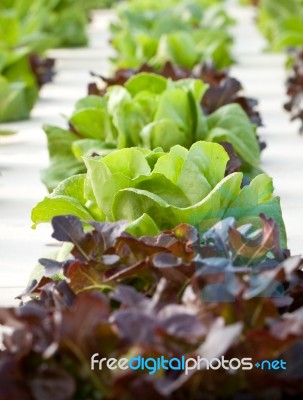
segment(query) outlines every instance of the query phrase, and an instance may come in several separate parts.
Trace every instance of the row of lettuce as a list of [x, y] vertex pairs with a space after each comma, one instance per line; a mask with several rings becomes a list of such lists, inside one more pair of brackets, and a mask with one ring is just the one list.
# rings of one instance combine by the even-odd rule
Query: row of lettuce
[[[198, 400], [205, 399], [222, 400], [278, 398], [294, 399], [303, 394], [301, 358], [303, 334], [302, 290], [303, 282], [301, 257], [290, 257], [279, 199], [273, 192], [273, 181], [259, 169], [260, 153], [264, 146], [255, 132], [262, 122], [254, 99], [244, 97], [241, 84], [224, 70], [232, 61], [229, 27], [232, 22], [217, 0], [145, 1], [131, 0], [117, 7], [118, 20], [112, 27], [112, 42], [117, 51], [113, 64], [115, 71], [111, 78], [100, 76], [88, 89], [90, 95], [78, 101], [66, 127], [45, 126], [51, 162], [42, 178], [51, 193], [32, 210], [33, 224], [52, 222], [54, 238], [64, 245], [57, 255], [41, 259], [26, 289], [19, 297], [25, 303], [19, 308], [0, 308], [0, 324], [14, 328], [4, 335], [4, 350], [0, 351], [0, 382], [4, 398], [82, 400], [125, 400], [137, 398], [168, 400], [183, 399]], [[91, 365], [91, 356], [97, 352], [98, 359], [136, 359], [144, 367], [112, 370]], [[265, 359], [284, 361], [291, 369], [278, 371], [258, 368]], [[199, 368], [183, 369], [186, 359], [206, 358]], [[251, 361], [251, 367], [243, 370], [236, 360], [244, 358]], [[162, 368], [157, 367], [160, 358], [170, 361]], [[215, 360], [211, 367], [206, 360]]]
[[[278, 220], [284, 243], [285, 235], [278, 198], [274, 197], [271, 181], [260, 169], [260, 154], [262, 146], [256, 134], [257, 125], [261, 123], [254, 101], [237, 95], [241, 88], [240, 83], [223, 72], [218, 71], [217, 55], [226, 68], [232, 59], [228, 43], [232, 41], [228, 28], [232, 21], [220, 4], [205, 7], [205, 0], [176, 2], [172, 1], [161, 5], [153, 0], [142, 2], [133, 0], [119, 5], [117, 9], [118, 20], [112, 26], [112, 41], [117, 51], [113, 61], [116, 71], [112, 79], [102, 80], [94, 86], [95, 93], [81, 99], [76, 103], [75, 110], [69, 119], [67, 129], [53, 126], [46, 126], [51, 165], [43, 172], [43, 180], [51, 193], [32, 210], [32, 219], [35, 225], [42, 222], [50, 222], [52, 217], [64, 214], [71, 214], [83, 219], [112, 222], [125, 218], [130, 221], [129, 231], [138, 235], [154, 234], [183, 222], [189, 223], [192, 216], [214, 222], [230, 215], [237, 215], [237, 219], [256, 216], [267, 209], [266, 214]], [[175, 49], [174, 45], [182, 46], [183, 40], [169, 40], [175, 36], [201, 37], [200, 32], [209, 32], [211, 46], [197, 42], [200, 55], [195, 68], [175, 59], [174, 55], [184, 55], [185, 51]], [[155, 46], [148, 44], [147, 49], [164, 48], [162, 63], [157, 64], [158, 56], [150, 53], [145, 56], [137, 41], [144, 42], [150, 39], [155, 41]], [[133, 63], [128, 63], [124, 48], [119, 48], [129, 42], [133, 43], [134, 53], [143, 57], [129, 56]], [[221, 54], [222, 42], [215, 39], [220, 36], [229, 39]], [[126, 74], [129, 79], [123, 79]]]
[[109, 5], [109, 0], [89, 0], [84, 2], [79, 0], [2, 0], [0, 6], [0, 122], [8, 122], [28, 118], [38, 96], [41, 86], [51, 81], [54, 74], [54, 60], [45, 57], [45, 52], [49, 49], [56, 47], [67, 47], [82, 46], [87, 44], [86, 28], [89, 18], [89, 11], [94, 8]]
[[[20, 297], [25, 303], [19, 308], [0, 308], [0, 323], [13, 330], [4, 335], [4, 350], [0, 350], [1, 394], [3, 399], [46, 400], [53, 398], [68, 400], [125, 400], [139, 398], [166, 400], [184, 399], [197, 400], [210, 398], [215, 400], [260, 399], [274, 398], [295, 400], [302, 397], [302, 354], [303, 324], [302, 309], [303, 265], [300, 257], [291, 257], [280, 248], [278, 228], [273, 219], [263, 216], [261, 229], [256, 236], [249, 226], [238, 226], [234, 218], [224, 219], [202, 235], [192, 226], [183, 224], [154, 236], [138, 238], [126, 233], [127, 222], [103, 223], [91, 222], [91, 231], [84, 233], [81, 221], [74, 216], [58, 216], [53, 219], [54, 236], [60, 243], [68, 241], [72, 248], [72, 257], [63, 262], [46, 259], [39, 260], [44, 268], [43, 277], [33, 281]], [[112, 369], [98, 366], [101, 359], [124, 362], [133, 359], [134, 368]], [[243, 358], [247, 365], [240, 366]], [[198, 364], [199, 357], [204, 360]], [[185, 361], [189, 367], [186, 372]], [[92, 354], [95, 362], [91, 363]]]
[[[130, 2], [122, 3], [117, 10], [118, 22], [111, 25], [111, 31], [113, 35], [112, 43], [117, 52], [117, 56], [112, 59], [116, 66], [122, 68], [136, 68], [145, 62], [159, 70], [168, 60], [182, 67], [193, 68], [196, 64], [201, 64], [210, 59], [219, 70], [229, 66], [234, 62], [231, 53], [232, 39], [226, 28], [234, 22], [221, 7], [222, 0], [214, 0], [182, 1], [178, 2], [171, 0], [164, 2], [144, 1], [134, 0]], [[213, 7], [208, 7], [209, 3]]]
[[303, 133], [303, 57], [303, 0], [279, 0], [278, 2], [274, 0], [260, 0], [253, 4], [258, 5], [257, 18], [259, 29], [264, 35], [268, 42], [269, 50], [281, 52], [286, 50], [288, 57], [287, 67], [290, 68], [289, 75], [286, 83], [287, 89], [287, 94], [289, 99], [284, 108], [290, 112], [291, 120], [299, 120], [302, 124], [300, 128], [300, 133]]

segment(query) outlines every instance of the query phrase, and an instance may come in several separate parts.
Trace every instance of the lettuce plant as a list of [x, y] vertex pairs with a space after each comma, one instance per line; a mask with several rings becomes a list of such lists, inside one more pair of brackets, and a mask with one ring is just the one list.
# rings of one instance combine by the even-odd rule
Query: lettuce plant
[[178, 144], [188, 148], [195, 142], [199, 140], [214, 142], [227, 142], [231, 144], [239, 157], [244, 161], [246, 171], [254, 173], [254, 168], [258, 167], [260, 156], [260, 150], [255, 132], [255, 128], [239, 104], [230, 104], [223, 106], [208, 116], [204, 115], [200, 104], [208, 87], [201, 80], [193, 79], [184, 79], [174, 82], [169, 79], [150, 73], [141, 73], [131, 78], [122, 86], [114, 86], [109, 89], [104, 97], [94, 96], [89, 96], [77, 102], [75, 111], [69, 120], [70, 131], [51, 126], [44, 127], [48, 137], [51, 166], [43, 173], [43, 181], [52, 190], [61, 180], [78, 172], [85, 172], [81, 157], [95, 154], [104, 155], [116, 149], [134, 146], [152, 149], [160, 147], [165, 151]]
[[13, 52], [0, 49], [0, 57], [3, 61], [2, 66], [0, 60], [0, 122], [11, 121], [28, 118], [33, 107], [38, 97], [39, 89], [45, 84], [52, 81], [54, 74], [54, 59], [41, 57], [35, 53], [30, 53], [26, 50], [24, 51], [14, 50]]
[[15, 15], [16, 20], [13, 25], [10, 25], [10, 34], [15, 35], [21, 30], [25, 40], [29, 40], [38, 43], [45, 42], [44, 48], [57, 47], [63, 47], [84, 46], [87, 42], [86, 27], [88, 23], [88, 14], [91, 9], [111, 5], [112, 0], [89, 0], [84, 2], [80, 0], [2, 0], [0, 6], [0, 12], [1, 16]]
[[300, 133], [303, 134], [303, 50], [301, 47], [299, 50], [292, 52], [292, 70], [287, 80], [286, 84], [287, 90], [287, 94], [289, 98], [288, 102], [284, 106], [285, 109], [290, 112], [291, 120], [299, 119], [302, 123], [300, 129]]
[[[94, 289], [102, 291], [114, 290], [118, 284], [130, 284], [145, 294], [152, 293], [156, 284], [163, 278], [168, 279], [178, 294], [186, 280], [190, 278], [195, 272], [207, 264], [208, 257], [214, 272], [226, 269], [237, 271], [249, 272], [248, 267], [257, 270], [259, 274], [265, 272], [268, 268], [273, 269], [289, 255], [287, 250], [281, 248], [279, 230], [275, 221], [260, 214], [258, 230], [251, 223], [239, 227], [234, 218], [227, 218], [219, 222], [204, 233], [198, 232], [193, 226], [182, 224], [171, 230], [167, 230], [152, 238], [148, 236], [137, 238], [125, 232], [127, 221], [109, 222], [89, 222], [93, 230], [85, 232], [80, 220], [73, 216], [57, 216], [52, 219], [52, 225], [54, 229], [53, 237], [61, 242], [70, 243], [72, 250], [68, 258], [61, 262], [45, 258], [39, 260], [40, 268], [35, 270], [29, 284], [20, 297], [24, 301], [28, 296], [39, 295], [40, 290], [46, 279], [68, 279], [70, 288], [77, 294]], [[230, 286], [225, 290], [234, 289]], [[227, 296], [232, 296], [232, 290]], [[216, 295], [212, 292], [211, 297]]]
[[50, 222], [51, 218], [58, 215], [71, 214], [85, 220], [94, 219], [98, 221], [114, 221], [125, 219], [129, 222], [127, 230], [138, 236], [156, 233], [164, 229], [170, 229], [181, 223], [189, 223], [199, 226], [199, 230], [205, 230], [221, 219], [231, 216], [244, 223], [251, 221], [261, 213], [273, 218], [278, 224], [283, 245], [285, 245], [285, 231], [278, 197], [273, 196], [272, 180], [264, 174], [259, 175], [247, 186], [241, 188], [243, 174], [237, 171], [225, 177], [225, 169], [229, 158], [222, 145], [198, 141], [189, 150], [179, 145], [172, 147], [168, 154], [159, 149], [151, 151], [137, 148], [122, 149], [103, 157], [85, 157], [87, 174], [77, 175], [65, 180], [48, 196], [32, 209], [32, 219], [35, 225], [42, 222]]
[[220, 7], [205, 7], [205, 1], [184, 1], [180, 2], [172, 1], [161, 3], [155, 0], [143, 1], [134, 1], [122, 3], [117, 9], [119, 21], [111, 26], [112, 36], [112, 43], [117, 52], [117, 56], [112, 59], [116, 67], [137, 67], [145, 62], [157, 68], [161, 68], [167, 60], [181, 66], [190, 68], [207, 60], [212, 60], [218, 68], [223, 68], [233, 64], [233, 59], [231, 53], [232, 37], [227, 31], [227, 27], [233, 22]]
[[[262, 216], [262, 225], [257, 235], [251, 231], [251, 226], [239, 227], [233, 218], [224, 219], [201, 237], [194, 227], [184, 224], [155, 236], [136, 238], [125, 232], [125, 222], [109, 223], [91, 223], [94, 230], [85, 233], [79, 220], [70, 216], [53, 218], [54, 237], [58, 240], [71, 242], [74, 247], [72, 257], [61, 263], [45, 259], [41, 261], [45, 268], [41, 279], [34, 281], [20, 297], [25, 301], [20, 307], [0, 308], [0, 324], [6, 328], [0, 352], [0, 380], [2, 397], [6, 399], [42, 400], [61, 399], [125, 400], [139, 398], [166, 400], [184, 399], [197, 400], [208, 398], [219, 400], [226, 398], [231, 400], [264, 398], [297, 399], [302, 398], [302, 328], [303, 324], [302, 301], [302, 261], [300, 257], [289, 257], [281, 251], [275, 222]], [[202, 368], [185, 372], [164, 365], [156, 372], [151, 362], [144, 370], [127, 370], [91, 367], [91, 356], [96, 353], [102, 358], [175, 358], [174, 367], [179, 360], [199, 357], [225, 359], [225, 368]], [[230, 368], [229, 361], [246, 357], [252, 362], [252, 368]], [[287, 369], [269, 368], [267, 363], [275, 360], [286, 362]], [[246, 245], [236, 249], [240, 237]], [[264, 369], [259, 364], [268, 359]]]
[[262, 0], [259, 6], [258, 23], [262, 32], [268, 40], [270, 48], [275, 51], [280, 51], [290, 47], [297, 47], [302, 45], [303, 39], [303, 0], [279, 0], [278, 2], [274, 0]]
[[20, 20], [16, 10], [6, 10], [2, 11], [0, 10], [0, 122], [9, 121], [27, 118], [38, 96], [39, 89], [42, 84], [49, 82], [52, 78], [54, 65], [53, 60], [41, 58], [37, 53], [41, 54], [47, 48], [53, 44], [51, 38], [36, 31], [37, 27], [30, 20], [23, 24]]
[[4, 0], [0, 4], [0, 122], [19, 120], [28, 118], [33, 107], [38, 97], [40, 86], [52, 80], [54, 63], [52, 59], [44, 58], [43, 54], [47, 49], [60, 46], [77, 46], [87, 44], [87, 39], [85, 30], [88, 22], [87, 13], [91, 7], [103, 4], [103, 0], [78, 1], [68, 0]]
[[[245, 97], [243, 94], [243, 87], [240, 81], [230, 76], [228, 70], [223, 70], [219, 71], [210, 63], [206, 63], [202, 65], [197, 65], [193, 70], [175, 65], [170, 62], [166, 62], [162, 69], [157, 70], [146, 64], [142, 64], [139, 68], [119, 68], [111, 77], [107, 77], [94, 73], [90, 74], [99, 80], [97, 82], [93, 82], [88, 85], [88, 95], [99, 95], [104, 96], [110, 86], [117, 85], [123, 85], [133, 76], [143, 72], [155, 73], [175, 81], [182, 79], [189, 78], [200, 79], [209, 85], [201, 101], [202, 108], [205, 113], [209, 114], [215, 111], [220, 107], [227, 104], [236, 103], [240, 105], [250, 118], [251, 122], [258, 126], [262, 126], [262, 118], [257, 108], [258, 102], [255, 98]], [[263, 146], [262, 142], [260, 145]]]

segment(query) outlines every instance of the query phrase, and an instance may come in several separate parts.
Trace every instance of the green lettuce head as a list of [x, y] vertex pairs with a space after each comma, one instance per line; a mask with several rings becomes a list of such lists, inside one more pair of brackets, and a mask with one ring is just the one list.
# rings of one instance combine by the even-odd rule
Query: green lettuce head
[[95, 153], [103, 156], [118, 148], [137, 147], [152, 149], [160, 147], [165, 151], [169, 151], [173, 146], [178, 145], [190, 148], [193, 143], [202, 140], [212, 142], [227, 142], [231, 144], [240, 158], [246, 164], [245, 172], [250, 172], [258, 168], [260, 157], [260, 151], [255, 132], [255, 128], [239, 104], [231, 104], [223, 106], [208, 116], [204, 115], [200, 103], [208, 86], [203, 81], [196, 79], [182, 79], [176, 82], [151, 73], [141, 73], [129, 79], [124, 86], [117, 85], [110, 88], [105, 97], [89, 96], [78, 101], [74, 112], [69, 121], [74, 130], [68, 131], [52, 126], [46, 126], [45, 130], [47, 134], [50, 159], [50, 166], [43, 172], [43, 181], [50, 190], [54, 189], [60, 181], [74, 174], [86, 171], [82, 158]]
[[231, 216], [242, 224], [254, 223], [262, 213], [276, 221], [279, 227], [282, 246], [286, 246], [285, 230], [278, 197], [273, 196], [273, 187], [271, 178], [264, 174], [259, 175], [247, 186], [241, 187], [243, 175], [240, 171], [225, 177], [225, 169], [229, 158], [223, 147], [219, 144], [200, 141], [192, 145], [189, 150], [179, 145], [173, 146], [168, 154], [158, 149], [152, 151], [138, 148], [130, 148], [118, 150], [104, 157], [85, 157], [87, 173], [66, 179], [52, 193], [34, 207], [32, 214], [32, 219], [35, 225], [42, 222], [49, 222], [53, 216], [71, 214], [84, 220], [115, 221], [125, 219], [129, 221], [128, 231], [137, 236], [155, 234], [163, 230], [172, 228], [181, 223], [191, 223], [203, 231], [224, 218]]

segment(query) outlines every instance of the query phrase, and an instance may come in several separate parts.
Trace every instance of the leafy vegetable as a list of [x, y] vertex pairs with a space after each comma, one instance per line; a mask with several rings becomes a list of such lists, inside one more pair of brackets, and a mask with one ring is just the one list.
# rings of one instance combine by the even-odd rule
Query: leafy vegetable
[[[88, 23], [89, 11], [93, 9], [111, 5], [112, 0], [90, 0], [84, 2], [80, 0], [10, 0], [8, 1], [2, 1], [0, 5], [0, 12], [2, 23], [10, 25], [9, 36], [7, 35], [7, 31], [3, 30], [6, 34], [5, 41], [15, 41], [21, 34], [21, 40], [20, 45], [39, 45], [39, 51], [47, 48], [67, 46], [67, 47], [87, 45], [86, 26]], [[5, 24], [1, 26], [5, 29]]]
[[[40, 58], [37, 52], [41, 53], [47, 48], [51, 46], [53, 42], [50, 38], [42, 34], [35, 35], [37, 28], [32, 19], [22, 22], [19, 18], [17, 10], [12, 8], [6, 8], [6, 3], [1, 3], [0, 10], [0, 122], [9, 121], [28, 118], [30, 112], [37, 99], [39, 87], [43, 84], [51, 80], [53, 73], [53, 60]], [[7, 6], [12, 6], [12, 4], [7, 4]]]
[[207, 8], [210, 2], [196, 1], [173, 1], [163, 2], [159, 5], [159, 1], [151, 0], [143, 2], [134, 1], [121, 3], [117, 9], [119, 21], [111, 26], [113, 38], [112, 43], [117, 51], [117, 56], [113, 59], [115, 66], [120, 68], [137, 67], [145, 62], [157, 68], [161, 68], [168, 60], [178, 65], [189, 68], [208, 60], [212, 60], [218, 68], [225, 68], [233, 63], [231, 52], [232, 39], [226, 28], [233, 22], [221, 7], [214, 7]]
[[[149, 151], [145, 149], [133, 148], [120, 150], [103, 157], [85, 157], [87, 174], [69, 178], [61, 183], [56, 189], [32, 210], [32, 219], [34, 223], [49, 222], [53, 216], [71, 214], [83, 219], [95, 219], [101, 221], [115, 221], [126, 218], [130, 223], [128, 230], [137, 236], [156, 233], [161, 230], [172, 228], [180, 223], [200, 224], [200, 228], [205, 230], [216, 221], [231, 215], [244, 223], [253, 217], [263, 213], [269, 217], [273, 217], [278, 223], [283, 243], [285, 244], [285, 232], [278, 198], [272, 195], [273, 189], [271, 179], [264, 174], [257, 176], [249, 185], [241, 189], [243, 174], [238, 171], [224, 178], [227, 163], [229, 158], [223, 147], [217, 144], [199, 141], [192, 145], [190, 150], [180, 146], [175, 146], [166, 154], [159, 150]], [[216, 119], [210, 122], [217, 123]], [[217, 133], [216, 128], [212, 132]]]
[[28, 118], [33, 107], [38, 97], [39, 89], [42, 85], [51, 81], [54, 74], [54, 60], [44, 57], [44, 53], [47, 49], [58, 46], [77, 46], [86, 44], [87, 40], [85, 29], [88, 22], [87, 13], [91, 7], [103, 4], [103, 1], [97, 0], [86, 2], [70, 0], [11, 0], [9, 1], [1, 1], [0, 8], [0, 122], [13, 121]]
[[262, 126], [262, 120], [260, 114], [256, 109], [258, 102], [256, 99], [244, 97], [242, 93], [243, 88], [241, 83], [236, 79], [228, 76], [228, 70], [218, 71], [212, 64], [206, 63], [201, 66], [197, 66], [192, 70], [175, 65], [168, 61], [161, 70], [156, 70], [145, 63], [136, 69], [120, 69], [116, 70], [113, 76], [109, 78], [92, 73], [93, 76], [99, 79], [99, 83], [90, 83], [88, 87], [88, 93], [91, 95], [105, 95], [109, 87], [115, 85], [123, 85], [133, 76], [141, 72], [156, 73], [174, 81], [189, 78], [200, 79], [210, 86], [206, 91], [201, 103], [203, 110], [207, 115], [224, 105], [234, 103], [238, 103], [247, 114], [252, 122], [258, 126]]
[[219, 222], [205, 233], [200, 235], [194, 227], [184, 224], [178, 226], [171, 231], [165, 231], [153, 238], [144, 236], [139, 239], [123, 231], [127, 228], [127, 221], [121, 221], [114, 223], [89, 222], [94, 231], [84, 232], [81, 221], [73, 216], [58, 216], [53, 218], [52, 223], [54, 230], [53, 237], [62, 242], [69, 242], [73, 245], [72, 258], [62, 262], [46, 259], [39, 260], [44, 268], [40, 281], [36, 279], [31, 282], [21, 297], [25, 298], [30, 294], [38, 295], [41, 287], [41, 279], [64, 275], [68, 280], [70, 288], [77, 294], [87, 291], [98, 289], [103, 291], [112, 290], [120, 283], [131, 284], [146, 294], [151, 293], [154, 287], [162, 278], [167, 278], [178, 294], [185, 283], [196, 271], [208, 264], [207, 257], [213, 268], [219, 271], [223, 268], [235, 268], [240, 265], [244, 272], [247, 273], [244, 267], [252, 267], [257, 266], [259, 271], [273, 268], [286, 258], [287, 252], [282, 250], [280, 246], [278, 226], [273, 219], [269, 219], [261, 214], [261, 219], [257, 218], [261, 229], [257, 229], [251, 224], [238, 227], [234, 218], [228, 218]]
[[[247, 165], [246, 170], [250, 172], [259, 165], [260, 150], [255, 132], [255, 127], [238, 104], [229, 104], [221, 107], [210, 115], [205, 117], [200, 105], [208, 86], [200, 80], [194, 79], [183, 79], [175, 81], [150, 73], [141, 73], [132, 77], [122, 86], [114, 86], [109, 89], [104, 97], [89, 96], [77, 102], [75, 111], [68, 121], [71, 127], [70, 133], [52, 126], [45, 127], [48, 136], [51, 165], [44, 173], [43, 180], [50, 190], [64, 178], [72, 175], [68, 165], [74, 164], [81, 169], [81, 156], [86, 156], [94, 154], [105, 155], [117, 148], [136, 146], [152, 149], [160, 147], [165, 151], [169, 151], [172, 146], [179, 144], [188, 148], [195, 142], [202, 139], [213, 142], [228, 142], [233, 146], [237, 154]], [[56, 163], [60, 156], [60, 164]], [[64, 142], [64, 151], [62, 146]]]
[[260, 29], [268, 40], [271, 49], [275, 51], [280, 51], [290, 47], [297, 47], [302, 45], [303, 39], [303, 0], [279, 0], [279, 2], [272, 0], [262, 0], [260, 3], [258, 21]]
[[28, 118], [31, 111], [38, 97], [39, 89], [42, 85], [51, 81], [54, 74], [54, 60], [48, 58], [44, 59], [35, 54], [20, 53], [20, 55], [15, 54], [10, 56], [10, 51], [1, 51], [0, 47], [0, 56], [7, 60], [0, 64], [0, 122], [18, 120]]
[[300, 129], [300, 133], [303, 134], [303, 49], [294, 51], [292, 56], [293, 60], [292, 72], [287, 80], [286, 84], [287, 88], [287, 94], [290, 99], [285, 105], [285, 109], [291, 113], [291, 120], [295, 120], [298, 119], [302, 121], [302, 125]]
[[[0, 359], [2, 397], [28, 400], [59, 398], [66, 399], [118, 399], [141, 398], [167, 400], [187, 398], [191, 400], [201, 400], [201, 393], [217, 400], [224, 398], [253, 398], [257, 395], [266, 398], [269, 390], [279, 396], [299, 397], [303, 394], [300, 380], [302, 371], [302, 260], [298, 257], [289, 257], [280, 249], [275, 222], [262, 216], [262, 228], [257, 232], [250, 226], [240, 228], [232, 218], [222, 221], [202, 236], [190, 225], [182, 225], [153, 237], [136, 238], [124, 232], [124, 223], [92, 223], [94, 229], [88, 233], [83, 232], [81, 223], [75, 217], [66, 216], [53, 219], [54, 237], [61, 241], [70, 241], [74, 244], [73, 257], [62, 264], [44, 259], [45, 275], [39, 282], [34, 282], [22, 297], [34, 294], [36, 298], [17, 308], [0, 308], [0, 322], [6, 329]], [[164, 369], [127, 370], [102, 368], [91, 369], [91, 356], [97, 352], [100, 358], [162, 357], [178, 360], [200, 357], [213, 358], [251, 358], [253, 366], [250, 370], [203, 369], [186, 374], [171, 367]], [[255, 365], [266, 360], [284, 360], [287, 364], [287, 371], [261, 370]], [[51, 277], [55, 270], [63, 276], [60, 280]], [[239, 237], [246, 246], [237, 247]]]

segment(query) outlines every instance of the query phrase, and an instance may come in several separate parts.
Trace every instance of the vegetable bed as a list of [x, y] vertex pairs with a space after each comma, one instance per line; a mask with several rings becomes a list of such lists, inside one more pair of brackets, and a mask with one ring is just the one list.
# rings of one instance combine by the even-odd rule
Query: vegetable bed
[[[292, 257], [287, 249], [287, 240], [279, 199], [274, 193], [272, 179], [259, 168], [262, 144], [255, 132], [261, 121], [254, 100], [243, 97], [240, 83], [207, 59], [199, 59], [199, 65], [174, 65], [175, 59], [169, 58], [158, 65], [153, 57], [140, 59], [130, 56], [134, 63], [119, 69], [123, 50], [115, 61], [118, 68], [112, 77], [89, 87], [90, 96], [78, 101], [65, 129], [46, 125], [51, 165], [42, 176], [51, 193], [36, 205], [31, 213], [34, 227], [40, 223], [52, 223], [54, 238], [63, 245], [57, 253], [40, 259], [27, 287], [19, 296], [23, 304], [18, 308], [0, 308], [0, 323], [9, 329], [4, 336], [4, 348], [0, 351], [1, 389], [3, 398], [40, 399], [131, 399], [135, 398], [160, 399], [296, 399], [302, 396], [301, 374], [303, 325], [302, 314], [302, 261], [300, 256]], [[156, 368], [151, 360], [143, 370], [98, 368], [98, 359], [174, 359], [169, 367]], [[198, 356], [213, 360], [251, 359], [251, 368], [207, 368], [207, 363], [199, 370], [191, 368], [185, 373], [178, 365]], [[142, 13], [141, 3], [133, 1], [119, 7], [131, 21], [137, 38], [138, 30], [146, 30], [145, 21], [137, 21], [130, 3]], [[149, 0], [144, 4], [167, 18], [165, 6]], [[204, 0], [183, 3], [194, 10], [213, 2]], [[289, 366], [278, 371], [262, 367], [264, 360], [281, 365]], [[114, 35], [134, 33], [122, 24], [113, 28]], [[199, 29], [191, 13], [184, 12], [193, 27], [181, 29]], [[92, 364], [92, 356], [97, 353], [96, 363]]]

